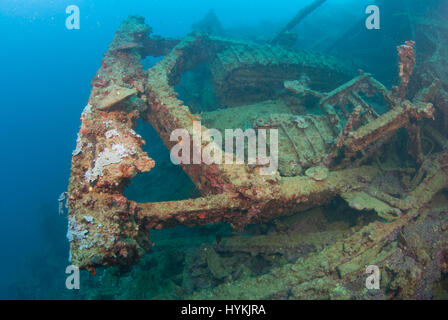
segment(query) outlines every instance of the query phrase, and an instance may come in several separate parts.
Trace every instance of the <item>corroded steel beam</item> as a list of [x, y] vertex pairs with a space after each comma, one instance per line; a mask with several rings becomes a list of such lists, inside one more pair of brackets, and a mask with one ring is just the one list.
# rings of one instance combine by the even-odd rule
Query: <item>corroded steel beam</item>
[[[424, 207], [436, 194], [448, 186], [448, 155], [446, 151], [437, 156], [425, 180], [412, 192], [408, 195], [406, 202], [406, 212], [397, 219], [388, 223], [376, 221], [365, 226], [360, 230], [330, 245], [319, 252], [300, 258], [294, 263], [290, 263], [272, 270], [266, 274], [255, 278], [251, 277], [218, 286], [212, 290], [205, 290], [190, 295], [186, 299], [280, 299], [285, 296], [294, 299], [388, 299], [395, 298], [402, 299], [431, 298], [425, 288], [431, 288], [440, 278], [440, 269], [446, 270], [446, 260], [445, 256], [448, 240], [445, 233], [448, 226], [447, 215], [440, 212], [440, 217], [432, 217], [437, 212], [432, 212], [430, 207]], [[365, 288], [365, 266], [375, 264], [381, 269], [381, 289], [373, 293]], [[437, 227], [439, 220], [445, 230], [437, 233], [429, 231], [418, 231]], [[431, 252], [433, 259], [426, 252]], [[423, 250], [429, 246], [430, 250]]]
[[394, 132], [403, 127], [409, 124], [412, 119], [418, 120], [425, 118], [434, 118], [434, 109], [432, 103], [418, 103], [416, 106], [409, 101], [404, 101], [401, 106], [397, 106], [382, 116], [360, 128], [356, 131], [352, 132], [350, 137], [346, 140], [345, 145], [347, 154], [352, 155], [359, 151], [364, 149], [369, 145], [377, 141], [384, 136]]

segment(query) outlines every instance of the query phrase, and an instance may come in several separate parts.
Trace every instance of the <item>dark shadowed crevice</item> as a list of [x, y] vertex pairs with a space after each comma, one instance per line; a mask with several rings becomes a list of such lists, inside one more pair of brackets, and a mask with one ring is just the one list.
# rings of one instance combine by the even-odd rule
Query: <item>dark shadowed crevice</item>
[[208, 65], [201, 65], [195, 69], [184, 73], [181, 77], [179, 83], [174, 86], [175, 91], [179, 94], [178, 98], [183, 101], [185, 105], [189, 106], [191, 113], [196, 114], [217, 110], [218, 104], [211, 81], [211, 77], [210, 70]]
[[130, 184], [125, 190], [124, 195], [130, 200], [140, 203], [151, 202], [174, 201], [200, 197], [201, 194], [181, 167], [173, 164], [170, 159], [170, 153], [163, 143], [157, 133], [150, 124], [139, 121], [136, 132], [141, 135], [147, 144], [142, 148], [156, 163], [155, 167], [149, 172], [140, 174], [131, 180]]

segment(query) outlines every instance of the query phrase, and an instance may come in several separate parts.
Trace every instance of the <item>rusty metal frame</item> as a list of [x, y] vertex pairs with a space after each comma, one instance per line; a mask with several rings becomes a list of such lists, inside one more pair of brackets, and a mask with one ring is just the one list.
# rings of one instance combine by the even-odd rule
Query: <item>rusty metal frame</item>
[[[133, 265], [151, 246], [148, 235], [150, 230], [183, 225], [190, 226], [226, 222], [241, 231], [247, 224], [258, 223], [321, 205], [338, 195], [350, 202], [354, 195], [361, 193], [381, 203], [382, 209], [377, 212], [385, 220], [394, 220], [404, 213], [404, 207], [397, 206], [368, 193], [370, 182], [382, 172], [376, 166], [363, 166], [330, 168], [336, 152], [343, 148], [347, 157], [367, 157], [372, 154], [370, 148], [383, 143], [382, 139], [390, 137], [400, 128], [408, 126], [412, 119], [432, 118], [434, 113], [432, 104], [421, 101], [401, 101], [370, 75], [364, 74], [328, 93], [321, 93], [320, 105], [330, 119], [336, 115], [334, 107], [349, 105], [362, 108], [368, 124], [349, 127], [342, 131], [323, 165], [329, 167], [328, 177], [319, 180], [309, 176], [281, 177], [278, 173], [268, 176], [260, 175], [261, 166], [239, 165], [181, 165], [204, 197], [180, 201], [141, 204], [126, 199], [122, 193], [129, 180], [139, 173], [149, 171], [157, 164], [142, 150], [143, 140], [135, 131], [137, 119], [144, 119], [154, 127], [169, 150], [175, 143], [170, 140], [170, 132], [181, 127], [192, 133], [194, 121], [199, 120], [178, 97], [173, 87], [183, 73], [203, 63], [209, 63], [221, 53], [230, 48], [249, 48], [254, 45], [195, 33], [179, 41], [149, 37], [149, 28], [140, 17], [129, 17], [119, 29], [92, 83], [93, 88], [88, 104], [81, 117], [82, 123], [72, 161], [72, 168], [67, 198], [69, 210], [69, 236], [72, 263], [82, 268], [91, 268], [103, 265]], [[380, 93], [392, 109], [380, 116], [359, 96], [358, 91], [369, 94]], [[164, 55], [163, 59], [147, 71], [142, 69], [141, 60], [148, 55]], [[300, 67], [301, 62], [294, 53], [284, 49], [279, 49]], [[357, 120], [347, 115], [345, 122], [353, 123]], [[272, 52], [276, 48], [267, 46]], [[208, 129], [202, 126], [203, 133]]]

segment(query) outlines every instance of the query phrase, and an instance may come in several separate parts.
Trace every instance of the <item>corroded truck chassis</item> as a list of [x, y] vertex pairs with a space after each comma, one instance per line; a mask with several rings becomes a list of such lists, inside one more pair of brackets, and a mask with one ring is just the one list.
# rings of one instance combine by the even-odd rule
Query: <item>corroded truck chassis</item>
[[[289, 274], [281, 281], [263, 277], [261, 281], [270, 281], [273, 286], [279, 286], [286, 280], [297, 286], [308, 277], [323, 278], [337, 269], [341, 279], [349, 279], [355, 270], [343, 267], [352, 261], [365, 265], [372, 252], [381, 251], [386, 240], [396, 237], [399, 230], [420, 213], [421, 208], [446, 186], [448, 155], [445, 149], [421, 166], [420, 179], [415, 179], [415, 187], [405, 196], [397, 198], [376, 189], [375, 178], [388, 173], [375, 166], [363, 165], [404, 126], [420, 144], [414, 124], [419, 120], [433, 117], [434, 109], [429, 96], [412, 101], [402, 100], [368, 74], [362, 74], [350, 81], [351, 69], [335, 59], [316, 54], [293, 51], [278, 47], [233, 41], [195, 33], [179, 41], [149, 37], [150, 29], [140, 17], [130, 17], [120, 27], [92, 83], [93, 88], [88, 104], [81, 117], [82, 123], [73, 157], [67, 204], [69, 208], [69, 237], [72, 263], [82, 268], [91, 268], [107, 265], [133, 265], [150, 247], [149, 230], [173, 227], [179, 225], [191, 226], [227, 222], [239, 231], [249, 224], [258, 223], [321, 205], [340, 195], [350, 206], [359, 210], [375, 210], [382, 219], [355, 233], [342, 244], [336, 243], [310, 259], [322, 259], [329, 262], [319, 270], [303, 271], [292, 280]], [[264, 176], [260, 174], [260, 166], [238, 165], [183, 165], [184, 170], [202, 193], [202, 198], [171, 202], [141, 204], [128, 200], [122, 193], [129, 180], [139, 173], [150, 171], [156, 164], [142, 149], [143, 139], [134, 131], [137, 119], [147, 120], [156, 130], [169, 150], [175, 144], [170, 139], [170, 132], [182, 127], [192, 133], [194, 121], [199, 119], [178, 99], [173, 87], [185, 72], [202, 64], [210, 64], [216, 95], [227, 105], [240, 104], [242, 95], [249, 100], [269, 98], [275, 90], [283, 87], [304, 97], [311, 96], [317, 99], [323, 114], [298, 116], [289, 121], [281, 116], [253, 125], [281, 128], [290, 143], [282, 152], [287, 156], [293, 153], [301, 169], [290, 177], [278, 174]], [[379, 116], [364, 98], [380, 95], [391, 110]], [[252, 298], [274, 297], [281, 290], [275, 287], [268, 293], [255, 293], [257, 283], [248, 283], [252, 289], [236, 296]], [[142, 69], [141, 60], [148, 55], [165, 57], [148, 71]], [[307, 148], [296, 148], [301, 136], [307, 137], [307, 129], [318, 133], [319, 139], [306, 139]], [[302, 74], [311, 75], [312, 89], [299, 79]], [[225, 288], [217, 288], [217, 297], [227, 297]], [[447, 248], [444, 241], [438, 247]], [[294, 272], [288, 269], [280, 272]]]

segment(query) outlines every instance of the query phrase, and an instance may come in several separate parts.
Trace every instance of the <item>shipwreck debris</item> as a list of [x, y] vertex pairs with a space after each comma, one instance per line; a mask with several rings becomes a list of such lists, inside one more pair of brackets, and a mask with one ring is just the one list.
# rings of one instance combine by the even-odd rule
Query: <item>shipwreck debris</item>
[[293, 19], [277, 34], [271, 42], [272, 45], [282, 44], [286, 44], [291, 45], [291, 38], [285, 42], [285, 38], [288, 39], [285, 35], [300, 23], [304, 19], [311, 13], [326, 2], [326, 0], [315, 0], [309, 5], [301, 9]]
[[[401, 170], [385, 171], [369, 159], [394, 142], [393, 138], [400, 129], [405, 128], [412, 134], [419, 120], [435, 118], [435, 105], [424, 98], [405, 100], [403, 94], [398, 97], [366, 72], [352, 79], [352, 70], [344, 62], [320, 54], [295, 51], [280, 47], [247, 43], [196, 33], [179, 40], [166, 41], [157, 37], [150, 37], [150, 29], [141, 17], [133, 16], [125, 21], [118, 31], [96, 76], [103, 80], [94, 82], [89, 104], [81, 117], [82, 122], [73, 159], [67, 201], [69, 209], [69, 237], [72, 263], [82, 268], [112, 265], [132, 266], [150, 249], [149, 232], [153, 229], [169, 228], [179, 225], [190, 226], [226, 222], [236, 229], [323, 205], [338, 197], [345, 199], [351, 208], [361, 211], [375, 211], [382, 220], [373, 223], [315, 254], [286, 267], [274, 271], [256, 280], [250, 279], [237, 287], [220, 286], [215, 291], [215, 297], [229, 297], [230, 290], [238, 291], [239, 297], [256, 298], [273, 298], [284, 288], [294, 286], [294, 297], [303, 297], [307, 280], [315, 283], [337, 277], [342, 281], [352, 281], [357, 267], [372, 262], [368, 259], [376, 255], [376, 262], [385, 264], [397, 254], [391, 241], [400, 229], [408, 227], [435, 195], [446, 187], [448, 177], [446, 148], [431, 155], [433, 160], [414, 181], [414, 188], [399, 196], [372, 192], [381, 178], [386, 179], [393, 172], [412, 180], [412, 173]], [[254, 126], [281, 128], [279, 172], [262, 176], [260, 166], [212, 164], [183, 164], [182, 167], [202, 194], [201, 198], [159, 203], [136, 203], [123, 196], [123, 189], [136, 174], [151, 171], [156, 164], [141, 148], [145, 141], [134, 132], [137, 119], [147, 120], [154, 127], [168, 149], [176, 143], [170, 140], [172, 130], [183, 128], [192, 134], [197, 118], [179, 98], [174, 89], [182, 74], [204, 64], [209, 66], [215, 93], [227, 108], [223, 112], [263, 107], [263, 101], [280, 108], [281, 112], [272, 112], [262, 119], [247, 119]], [[154, 50], [147, 43], [165, 43], [162, 60], [149, 70], [143, 70], [140, 61]], [[206, 261], [217, 279], [228, 275], [221, 267], [215, 251], [209, 250]], [[402, 86], [405, 90], [412, 72], [410, 52], [404, 54]], [[309, 96], [315, 99], [316, 113], [290, 108]], [[379, 114], [370, 100], [382, 98], [386, 112]], [[316, 272], [317, 261], [329, 261]], [[247, 285], [254, 290], [239, 292]], [[255, 290], [262, 282], [265, 290]], [[196, 297], [208, 297], [206, 293], [199, 293]], [[274, 279], [283, 274], [280, 283]], [[203, 124], [200, 128], [204, 133], [207, 129]], [[153, 55], [162, 54], [158, 49]]]
[[318, 181], [322, 181], [328, 178], [329, 172], [328, 168], [321, 166], [316, 166], [318, 167], [313, 167], [307, 170], [305, 173], [306, 176], [313, 179], [314, 180]]
[[399, 66], [399, 74], [401, 81], [399, 91], [399, 95], [400, 99], [404, 99], [406, 95], [406, 90], [413, 72], [415, 63], [416, 63], [415, 58], [415, 54], [414, 50], [415, 42], [413, 41], [406, 41], [406, 43], [398, 47], [397, 48], [398, 54], [400, 59]]

